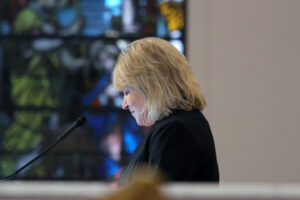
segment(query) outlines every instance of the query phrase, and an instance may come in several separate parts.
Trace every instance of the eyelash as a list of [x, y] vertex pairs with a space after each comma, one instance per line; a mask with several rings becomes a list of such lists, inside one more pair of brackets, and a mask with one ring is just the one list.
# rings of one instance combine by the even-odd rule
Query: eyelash
[[130, 87], [126, 87], [125, 89], [124, 87], [123, 94], [124, 96], [128, 95], [130, 93], [131, 89]]
[[124, 96], [128, 95], [130, 91], [126, 91], [128, 90], [124, 91]]

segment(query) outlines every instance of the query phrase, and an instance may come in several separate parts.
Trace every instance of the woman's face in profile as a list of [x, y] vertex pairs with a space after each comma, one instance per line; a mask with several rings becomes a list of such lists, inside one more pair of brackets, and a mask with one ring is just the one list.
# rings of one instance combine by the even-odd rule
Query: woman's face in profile
[[122, 108], [125, 110], [129, 110], [131, 114], [135, 119], [138, 125], [141, 126], [150, 126], [154, 123], [152, 121], [148, 119], [147, 115], [147, 111], [146, 110], [143, 114], [142, 112], [145, 102], [144, 96], [134, 89], [130, 87], [126, 87], [123, 91], [124, 98], [123, 99]]

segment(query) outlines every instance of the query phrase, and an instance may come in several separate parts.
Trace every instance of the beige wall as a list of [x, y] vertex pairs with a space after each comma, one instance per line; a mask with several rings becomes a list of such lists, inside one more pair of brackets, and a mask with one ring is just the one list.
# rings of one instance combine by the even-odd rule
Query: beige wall
[[205, 113], [210, 122], [215, 139], [222, 182], [300, 182], [300, 66], [300, 0], [189, 0], [187, 10], [188, 14], [187, 49], [188, 57], [209, 103]]

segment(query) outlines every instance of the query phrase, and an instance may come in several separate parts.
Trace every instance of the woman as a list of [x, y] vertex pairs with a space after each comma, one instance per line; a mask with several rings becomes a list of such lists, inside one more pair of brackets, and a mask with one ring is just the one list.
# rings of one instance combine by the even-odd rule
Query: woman
[[122, 108], [130, 111], [139, 126], [151, 127], [133, 154], [128, 164], [123, 170], [120, 181], [123, 182], [132, 176], [141, 164], [149, 166], [156, 171], [162, 171], [170, 181], [192, 181], [215, 182], [219, 182], [219, 173], [213, 137], [209, 125], [207, 121], [201, 112], [206, 105], [205, 99], [199, 90], [198, 84], [184, 55], [179, 52], [176, 48], [167, 41], [157, 38], [150, 37], [132, 42], [126, 52], [122, 52], [117, 61], [113, 74], [113, 84], [116, 89], [123, 91], [124, 96]]

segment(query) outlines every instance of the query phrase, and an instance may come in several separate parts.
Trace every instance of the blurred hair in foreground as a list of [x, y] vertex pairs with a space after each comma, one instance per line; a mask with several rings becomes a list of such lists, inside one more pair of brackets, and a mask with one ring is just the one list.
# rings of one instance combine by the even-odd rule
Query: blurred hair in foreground
[[148, 166], [140, 165], [137, 170], [135, 174], [133, 175], [131, 179], [129, 179], [126, 185], [122, 185], [119, 190], [103, 198], [99, 199], [100, 200], [142, 200], [140, 199], [147, 200], [166, 200], [166, 199], [161, 193], [158, 188], [159, 185], [164, 182], [165, 178], [162, 172], [157, 173], [157, 169], [156, 171], [152, 170], [152, 168]]

